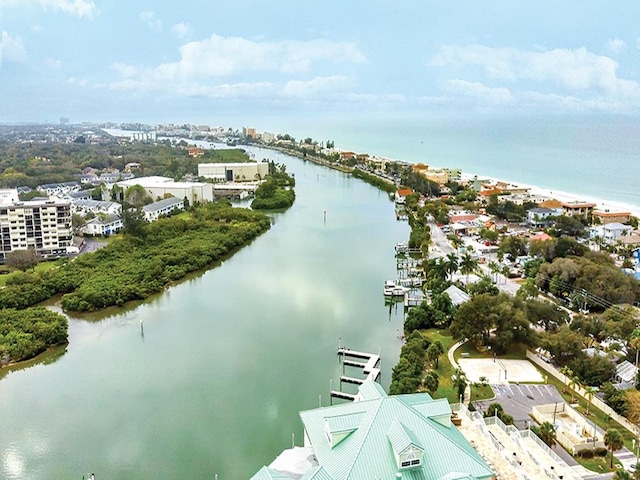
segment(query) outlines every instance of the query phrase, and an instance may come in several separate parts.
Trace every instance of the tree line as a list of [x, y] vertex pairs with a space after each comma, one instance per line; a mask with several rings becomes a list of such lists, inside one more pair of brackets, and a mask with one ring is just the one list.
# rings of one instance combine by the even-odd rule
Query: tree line
[[233, 208], [227, 200], [190, 207], [188, 218], [176, 216], [143, 225], [133, 234], [125, 234], [100, 250], [82, 255], [71, 261], [65, 259], [60, 261], [58, 267], [44, 272], [23, 275], [9, 281], [4, 289], [0, 290], [0, 308], [25, 308], [55, 295], [62, 294], [61, 306], [68, 311], [92, 311], [145, 298], [190, 273], [201, 269], [228, 256], [270, 228], [270, 219], [263, 214], [240, 208]]

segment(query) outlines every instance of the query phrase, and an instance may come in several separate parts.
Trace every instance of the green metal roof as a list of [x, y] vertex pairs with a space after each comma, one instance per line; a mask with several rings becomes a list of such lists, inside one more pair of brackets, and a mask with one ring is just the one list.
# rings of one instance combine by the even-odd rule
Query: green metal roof
[[325, 416], [325, 421], [328, 427], [330, 433], [342, 433], [356, 430], [360, 425], [364, 416], [364, 412], [353, 413], [326, 417]]
[[394, 420], [391, 425], [387, 433], [387, 437], [395, 453], [399, 454], [403, 452], [412, 445], [423, 450], [425, 449], [420, 445], [420, 441], [410, 429], [398, 421]]
[[323, 467], [316, 467], [303, 476], [300, 480], [334, 480], [326, 471]]
[[293, 477], [287, 475], [272, 469], [265, 466], [259, 470], [250, 480], [293, 480]]
[[[392, 446], [387, 435], [395, 421], [412, 432], [413, 441], [424, 449], [421, 466], [401, 471], [403, 480], [438, 480], [444, 478], [465, 478], [465, 473], [470, 480], [493, 478], [494, 474], [479, 455], [451, 422], [444, 425], [432, 418], [451, 413], [450, 409], [445, 409], [442, 400], [432, 400], [428, 394], [409, 395], [389, 396], [306, 411], [300, 413], [306, 433], [314, 450], [318, 463], [333, 480], [369, 480], [373, 478], [395, 478], [398, 471]], [[352, 414], [362, 414], [360, 426], [344, 440], [332, 448], [325, 432], [325, 418]]]
[[371, 400], [387, 396], [387, 395], [383, 388], [379, 383], [371, 381], [367, 381], [360, 385], [358, 393], [361, 398], [365, 400]]

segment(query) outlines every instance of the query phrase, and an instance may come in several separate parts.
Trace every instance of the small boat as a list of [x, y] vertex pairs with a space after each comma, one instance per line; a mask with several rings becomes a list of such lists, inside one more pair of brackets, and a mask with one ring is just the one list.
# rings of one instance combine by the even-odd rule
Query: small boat
[[401, 285], [398, 285], [394, 282], [396, 281], [389, 280], [385, 281], [383, 292], [385, 296], [391, 297], [395, 297], [404, 296], [410, 289]]

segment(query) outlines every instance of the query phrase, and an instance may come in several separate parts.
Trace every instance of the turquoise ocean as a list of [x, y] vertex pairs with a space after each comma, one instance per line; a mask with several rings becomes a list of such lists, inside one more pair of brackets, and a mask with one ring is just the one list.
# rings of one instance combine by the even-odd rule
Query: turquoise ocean
[[361, 119], [316, 119], [297, 122], [292, 134], [297, 138], [310, 137], [318, 141], [333, 140], [337, 148], [417, 163], [421, 162], [433, 167], [461, 168], [463, 172], [570, 193], [578, 199], [598, 199], [630, 205], [634, 211], [640, 211], [640, 119], [632, 116], [579, 115], [538, 117], [522, 115], [509, 117], [423, 119], [414, 117], [377, 117]]

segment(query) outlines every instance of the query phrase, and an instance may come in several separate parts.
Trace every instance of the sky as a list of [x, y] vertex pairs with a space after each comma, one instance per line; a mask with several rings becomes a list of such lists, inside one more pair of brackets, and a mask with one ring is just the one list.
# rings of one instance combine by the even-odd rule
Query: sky
[[359, 118], [375, 116], [433, 116], [550, 114], [637, 114], [640, 101], [640, 4], [635, 0], [492, 1], [474, 0], [447, 2], [426, 0], [306, 2], [302, 1], [190, 0], [170, 2], [140, 0], [0, 0], [0, 123], [25, 122], [55, 122], [66, 116], [73, 122], [184, 122], [217, 125], [244, 118], [246, 124], [261, 118]]

